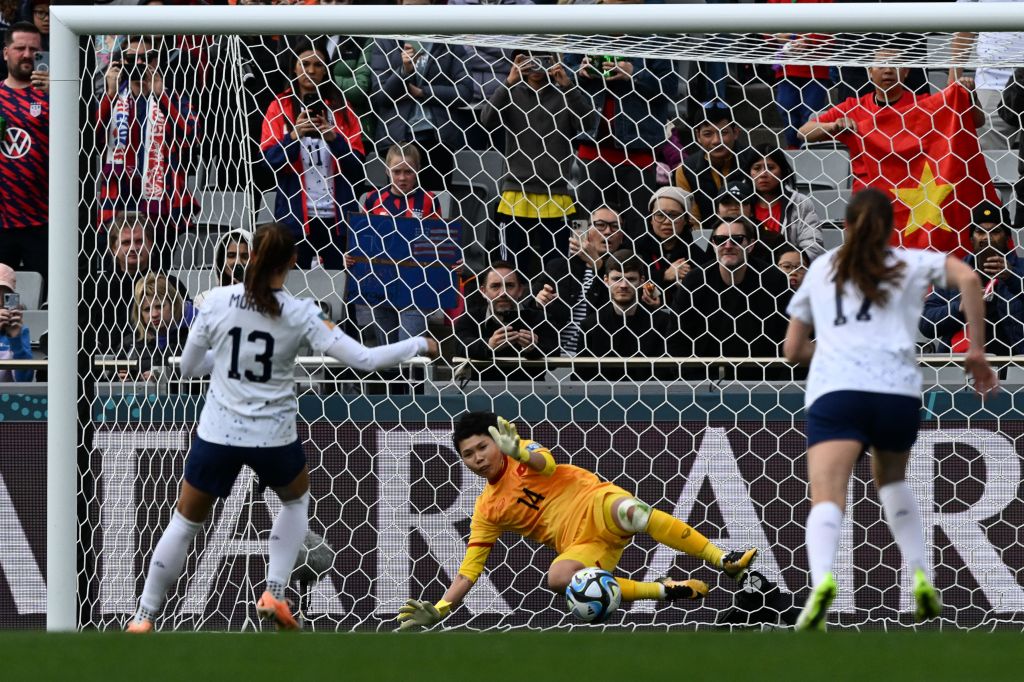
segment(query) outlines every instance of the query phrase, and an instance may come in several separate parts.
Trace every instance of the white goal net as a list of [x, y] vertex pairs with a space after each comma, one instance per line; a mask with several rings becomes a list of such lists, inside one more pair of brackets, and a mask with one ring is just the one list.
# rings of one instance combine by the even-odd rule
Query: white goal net
[[[788, 302], [809, 262], [842, 243], [846, 203], [856, 190], [874, 186], [893, 197], [898, 244], [945, 250], [974, 262], [987, 285], [990, 351], [1000, 359], [1006, 392], [984, 407], [970, 393], [955, 355], [962, 351], [963, 319], [952, 292], [930, 293], [918, 338], [925, 371], [924, 424], [907, 474], [920, 503], [944, 609], [934, 628], [1017, 628], [1024, 608], [1021, 481], [1020, 347], [1024, 342], [1024, 263], [1016, 255], [1019, 114], [1024, 106], [1024, 34], [782, 32], [651, 35], [572, 35], [554, 35], [92, 35], [81, 38], [80, 196], [78, 599], [81, 628], [119, 629], [134, 610], [152, 549], [173, 510], [205, 383], [181, 381], [174, 362], [206, 290], [235, 280], [244, 269], [254, 226], [275, 220], [290, 227], [302, 243], [286, 289], [319, 302], [327, 317], [370, 346], [428, 332], [442, 343], [444, 359], [367, 377], [311, 356], [298, 367], [301, 435], [311, 475], [311, 528], [323, 541], [317, 560], [302, 556], [293, 589], [308, 630], [388, 629], [405, 598], [440, 599], [463, 558], [475, 498], [484, 483], [465, 468], [451, 445], [451, 421], [468, 409], [489, 409], [519, 424], [520, 433], [551, 447], [558, 461], [585, 467], [690, 524], [726, 549], [759, 547], [757, 570], [778, 587], [768, 602], [694, 560], [639, 537], [626, 549], [616, 571], [638, 580], [689, 576], [707, 580], [713, 591], [701, 604], [632, 603], [613, 615], [611, 627], [693, 628], [785, 624], [809, 591], [803, 524], [808, 514], [802, 372], [778, 361]], [[164, 629], [244, 630], [258, 627], [252, 602], [264, 583], [266, 542], [278, 500], [246, 469], [198, 538], [157, 626]], [[884, 520], [866, 458], [857, 466], [836, 569], [840, 590], [831, 622], [855, 629], [911, 625], [909, 578]], [[493, 550], [482, 578], [444, 627], [541, 629], [576, 625], [545, 582], [553, 551], [506, 534]], [[726, 286], [719, 266], [726, 263], [745, 275]]]

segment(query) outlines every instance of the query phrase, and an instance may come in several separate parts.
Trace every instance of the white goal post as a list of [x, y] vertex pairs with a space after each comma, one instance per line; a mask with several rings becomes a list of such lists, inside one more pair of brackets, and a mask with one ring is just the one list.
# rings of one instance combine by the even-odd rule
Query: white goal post
[[[186, 7], [51, 6], [50, 30], [50, 187], [49, 302], [49, 367], [47, 445], [47, 630], [62, 631], [78, 629], [76, 547], [78, 541], [76, 457], [78, 418], [78, 251], [79, 205], [80, 97], [80, 37], [95, 34], [318, 34], [333, 32], [354, 35], [433, 35], [488, 36], [514, 46], [514, 36], [565, 34], [609, 36], [631, 34], [670, 36], [695, 33], [780, 32], [885, 32], [1024, 31], [1024, 3], [895, 3], [822, 5], [583, 5], [522, 7], [420, 6], [401, 7], [367, 6], [254, 6]], [[737, 54], [732, 61], [750, 61]], [[718, 61], [730, 61], [727, 55], [718, 55]]]

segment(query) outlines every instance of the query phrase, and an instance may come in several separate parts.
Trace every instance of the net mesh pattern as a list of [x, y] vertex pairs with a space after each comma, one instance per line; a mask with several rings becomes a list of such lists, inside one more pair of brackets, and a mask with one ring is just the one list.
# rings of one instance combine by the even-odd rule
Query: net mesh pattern
[[[1024, 337], [1021, 268], [996, 235], [972, 242], [971, 211], [984, 200], [1014, 209], [1019, 127], [1006, 126], [981, 86], [977, 124], [970, 89], [948, 66], [963, 65], [977, 81], [1024, 63], [1017, 34], [956, 46], [948, 34], [893, 35], [515, 36], [95, 36], [83, 41], [82, 217], [81, 626], [117, 629], [135, 608], [152, 547], [170, 516], [205, 384], [180, 380], [174, 362], [206, 291], [239, 277], [255, 227], [272, 220], [287, 224], [300, 241], [298, 267], [287, 279], [288, 292], [318, 301], [327, 317], [370, 346], [428, 332], [441, 342], [445, 360], [366, 375], [311, 357], [298, 365], [300, 431], [311, 473], [311, 545], [331, 558], [325, 571], [303, 550], [291, 594], [309, 629], [388, 629], [406, 597], [439, 600], [463, 557], [475, 495], [483, 488], [450, 446], [451, 421], [466, 409], [494, 409], [554, 451], [557, 460], [593, 470], [732, 549], [759, 547], [758, 570], [780, 590], [767, 610], [749, 607], [753, 589], [640, 536], [626, 549], [617, 571], [634, 579], [697, 576], [716, 588], [701, 605], [636, 602], [614, 615], [611, 627], [696, 628], [779, 625], [807, 595], [803, 372], [777, 361], [790, 296], [808, 262], [842, 243], [846, 206], [855, 189], [870, 186], [890, 192], [903, 244], [992, 257], [988, 310], [996, 355], [1013, 356]], [[1015, 627], [1024, 598], [1021, 585], [1019, 426], [1008, 410], [999, 421], [972, 400], [954, 356], [963, 326], [955, 302], [934, 291], [918, 342], [926, 356], [926, 425], [912, 460], [909, 479], [920, 499], [945, 610], [934, 628]], [[279, 503], [246, 469], [196, 542], [158, 624], [163, 629], [250, 629], [259, 627], [252, 603], [263, 587], [266, 539]], [[866, 460], [857, 466], [836, 572], [841, 588], [832, 623], [857, 629], [911, 626], [909, 579], [885, 524]], [[506, 534], [494, 549], [479, 583], [445, 626], [478, 629], [575, 627], [562, 598], [543, 588], [554, 551]], [[748, 286], [721, 285], [720, 261], [745, 263]], [[1003, 363], [1010, 406], [1021, 383], [1016, 361]], [[748, 234], [732, 211], [750, 213], [750, 240], [716, 241], [716, 233]], [[893, 106], [878, 106], [870, 93], [884, 78]], [[821, 114], [822, 130], [796, 132]]]

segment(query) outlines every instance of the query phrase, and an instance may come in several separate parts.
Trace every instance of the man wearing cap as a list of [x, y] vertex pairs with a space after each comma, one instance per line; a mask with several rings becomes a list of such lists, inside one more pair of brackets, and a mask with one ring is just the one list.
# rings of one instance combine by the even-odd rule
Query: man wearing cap
[[[0, 360], [23, 360], [32, 359], [29, 330], [23, 323], [22, 306], [18, 305], [8, 307], [7, 296], [16, 292], [16, 274], [12, 268], [4, 264], [0, 264]], [[0, 382], [29, 382], [33, 380], [33, 370], [14, 370], [0, 369]]]
[[650, 269], [650, 278], [654, 284], [666, 288], [681, 282], [694, 267], [703, 267], [712, 261], [709, 254], [701, 247], [694, 243], [693, 231], [694, 223], [692, 212], [691, 194], [679, 187], [661, 187], [653, 194], [648, 205], [649, 214], [648, 231], [635, 242], [635, 254], [646, 262]]
[[744, 178], [738, 178], [729, 182], [718, 197], [716, 204], [716, 215], [719, 220], [725, 221], [732, 220], [741, 216], [750, 219], [752, 210], [749, 201], [753, 193], [752, 183]]
[[724, 102], [715, 100], [709, 103], [699, 110], [693, 125], [694, 137], [701, 149], [699, 153], [688, 156], [681, 167], [676, 170], [674, 177], [674, 185], [692, 194], [692, 212], [699, 225], [708, 230], [716, 225], [715, 202], [727, 185], [734, 180], [744, 176], [740, 159], [744, 152], [746, 144], [742, 129], [736, 124], [732, 111]]
[[[1024, 291], [1021, 286], [1024, 275], [1024, 263], [1010, 247], [1011, 234], [1005, 209], [985, 200], [973, 209], [971, 239], [973, 252], [965, 257], [965, 262], [975, 268], [983, 283], [986, 306], [986, 352], [998, 355], [1008, 355], [1024, 352]], [[927, 297], [919, 326], [921, 333], [927, 337], [936, 339], [939, 350], [956, 352], [966, 350], [965, 321], [959, 292], [954, 289], [937, 288]]]

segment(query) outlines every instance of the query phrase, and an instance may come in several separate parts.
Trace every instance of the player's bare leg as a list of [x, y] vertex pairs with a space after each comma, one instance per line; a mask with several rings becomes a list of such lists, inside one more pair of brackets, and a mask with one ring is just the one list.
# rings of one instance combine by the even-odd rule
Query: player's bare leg
[[832, 440], [819, 443], [810, 448], [807, 457], [812, 506], [806, 525], [806, 543], [809, 560], [813, 590], [796, 624], [796, 630], [825, 630], [828, 610], [836, 594], [836, 587], [832, 570], [842, 525], [848, 482], [857, 460], [864, 450], [862, 444], [855, 440]]
[[272, 621], [280, 630], [297, 630], [300, 626], [291, 612], [291, 607], [285, 596], [285, 589], [294, 568], [295, 559], [308, 530], [309, 482], [308, 469], [304, 467], [294, 480], [285, 487], [273, 488], [282, 501], [282, 507], [272, 527], [269, 545], [269, 560], [266, 588], [257, 603], [257, 611], [261, 618]]
[[138, 609], [126, 631], [133, 633], [146, 633], [152, 631], [154, 622], [162, 607], [169, 587], [177, 581], [182, 571], [189, 547], [212, 510], [217, 498], [202, 491], [183, 481], [177, 507], [154, 550], [151, 559]]
[[703, 559], [739, 582], [758, 555], [755, 548], [739, 551], [726, 552], [712, 543], [704, 536], [685, 522], [629, 496], [607, 497], [605, 504], [606, 524], [614, 524], [614, 528], [626, 535], [644, 532], [660, 543], [694, 557]]
[[905, 480], [905, 473], [910, 452], [881, 451], [874, 449], [872, 460], [872, 471], [876, 487], [885, 513], [885, 517], [913, 579], [913, 588], [916, 604], [915, 619], [919, 622], [936, 617], [941, 613], [941, 603], [937, 592], [928, 577], [927, 552], [924, 541], [922, 521], [914, 495]]

